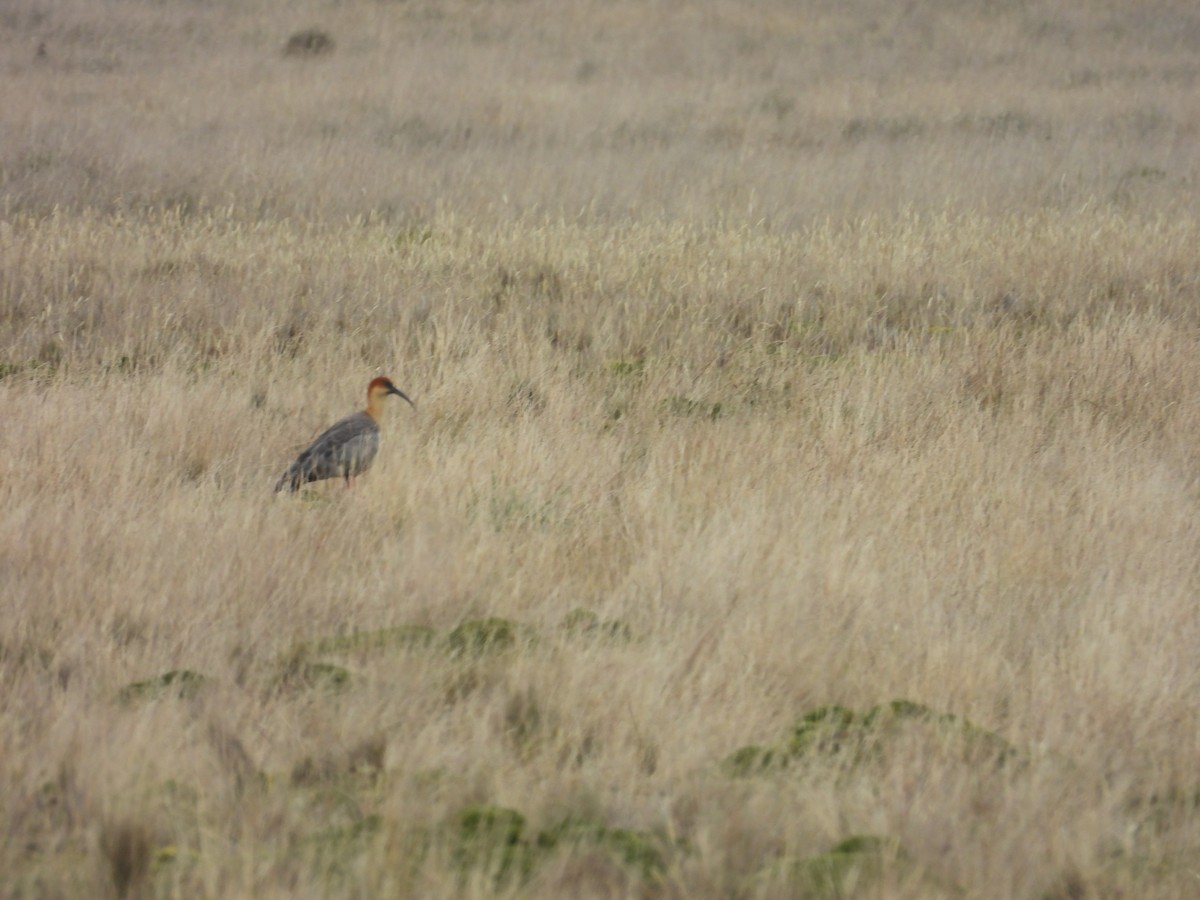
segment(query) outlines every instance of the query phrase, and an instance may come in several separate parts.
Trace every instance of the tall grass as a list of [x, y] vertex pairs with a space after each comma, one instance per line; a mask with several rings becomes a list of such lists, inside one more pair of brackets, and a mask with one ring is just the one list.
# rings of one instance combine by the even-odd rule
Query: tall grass
[[[474, 3], [153, 5], [17, 4], [0, 22], [17, 94], [0, 109], [0, 411], [0, 881], [7, 896], [874, 896], [1189, 897], [1200, 840], [1197, 712], [1197, 333], [1200, 287], [1193, 137], [1196, 16], [1185, 3], [1131, 13], [1122, 5], [964, 4], [935, 13], [857, 6]], [[332, 482], [285, 500], [270, 488], [297, 449], [362, 398], [371, 376], [386, 373], [418, 403], [390, 408], [377, 465], [352, 491]], [[324, 27], [336, 45], [318, 58], [283, 55], [289, 34]]]

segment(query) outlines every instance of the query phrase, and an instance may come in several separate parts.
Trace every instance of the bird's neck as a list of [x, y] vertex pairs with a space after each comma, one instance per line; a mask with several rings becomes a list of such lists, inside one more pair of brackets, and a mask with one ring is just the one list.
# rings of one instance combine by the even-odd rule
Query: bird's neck
[[383, 412], [384, 406], [382, 398], [370, 397], [364, 412], [378, 423], [383, 419]]

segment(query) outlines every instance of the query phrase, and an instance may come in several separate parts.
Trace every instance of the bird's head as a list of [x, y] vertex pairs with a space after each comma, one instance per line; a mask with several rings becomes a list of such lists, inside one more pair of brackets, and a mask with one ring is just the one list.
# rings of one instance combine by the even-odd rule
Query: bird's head
[[415, 409], [415, 405], [409, 397], [394, 385], [389, 378], [381, 376], [373, 379], [368, 386], [368, 412], [373, 415], [382, 409], [381, 405], [385, 397], [391, 394], [399, 396]]

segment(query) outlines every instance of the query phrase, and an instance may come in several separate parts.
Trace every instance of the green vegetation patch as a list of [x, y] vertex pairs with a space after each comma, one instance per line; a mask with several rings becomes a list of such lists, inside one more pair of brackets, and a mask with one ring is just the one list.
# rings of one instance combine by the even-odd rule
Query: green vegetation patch
[[321, 688], [339, 690], [348, 687], [352, 680], [351, 672], [342, 666], [320, 659], [326, 656], [357, 656], [431, 647], [437, 643], [439, 633], [431, 627], [422, 625], [400, 625], [378, 629], [358, 631], [296, 643], [278, 659], [279, 673], [275, 681], [277, 687], [287, 689]]
[[1137, 820], [1139, 831], [1147, 834], [1160, 835], [1168, 833], [1195, 820], [1200, 813], [1200, 789], [1186, 789], [1173, 788], [1146, 796], [1135, 797], [1128, 801], [1126, 808], [1131, 816]]
[[601, 620], [595, 612], [585, 608], [578, 608], [573, 610], [564, 617], [562, 624], [563, 631], [570, 636], [593, 641], [608, 641], [627, 642], [632, 639], [632, 630], [623, 620]]
[[490, 873], [498, 884], [526, 881], [542, 861], [552, 854], [584, 848], [602, 851], [644, 880], [653, 881], [666, 873], [670, 851], [678, 848], [662, 835], [647, 831], [610, 827], [589, 818], [569, 817], [532, 835], [528, 830], [526, 817], [515, 809], [488, 804], [464, 808], [447, 823], [452, 859], [463, 873], [481, 869]]
[[609, 360], [608, 369], [611, 374], [619, 378], [639, 378], [645, 374], [646, 363], [644, 358], [618, 359]]
[[459, 812], [448, 824], [452, 863], [464, 874], [469, 871], [481, 869], [492, 874], [498, 884], [515, 879], [523, 881], [531, 874], [536, 864], [536, 849], [526, 841], [523, 834], [526, 822], [525, 818], [519, 811], [499, 806], [482, 805], [469, 807]]
[[752, 888], [761, 890], [770, 886], [784, 887], [795, 896], [823, 900], [831, 900], [859, 896], [871, 885], [879, 881], [886, 865], [892, 861], [903, 861], [904, 855], [898, 842], [876, 836], [862, 835], [851, 837], [839, 843], [828, 852], [809, 857], [784, 859], [773, 862], [754, 876]]
[[281, 689], [293, 690], [321, 689], [329, 691], [339, 691], [348, 687], [352, 679], [349, 671], [343, 667], [332, 663], [308, 660], [302, 653], [294, 653], [282, 662], [276, 681], [276, 686]]
[[311, 655], [360, 655], [378, 652], [419, 648], [431, 646], [437, 638], [437, 631], [429, 626], [417, 625], [402, 625], [386, 628], [354, 632], [318, 639], [300, 646], [296, 650]]
[[778, 770], [805, 759], [836, 758], [855, 764], [881, 756], [889, 745], [904, 735], [919, 729], [942, 748], [972, 759], [994, 759], [998, 766], [1019, 755], [1017, 750], [1000, 736], [956, 715], [938, 712], [924, 705], [904, 700], [896, 701], [861, 712], [835, 705], [818, 707], [806, 714], [794, 728], [786, 743], [772, 746], [750, 745], [737, 749], [723, 761], [722, 766], [728, 774], [740, 777]]
[[340, 690], [348, 686], [351, 680], [349, 670], [334, 664], [322, 662], [310, 662], [302, 665], [298, 674], [301, 681], [305, 686], [330, 690]]
[[588, 819], [569, 817], [556, 825], [540, 832], [536, 844], [545, 851], [563, 848], [577, 848], [583, 846], [602, 849], [645, 879], [652, 880], [665, 874], [671, 843], [661, 835], [648, 831], [609, 827]]
[[536, 641], [536, 633], [531, 627], [498, 617], [491, 617], [483, 619], [465, 621], [450, 632], [447, 638], [447, 646], [452, 656], [481, 656], [506, 652], [514, 649], [520, 644], [530, 644]]
[[753, 744], [738, 748], [723, 761], [722, 766], [728, 774], [738, 777], [743, 777], [787, 767], [790, 757], [786, 751], [780, 748]]
[[29, 359], [25, 362], [0, 361], [0, 380], [9, 377], [14, 377], [24, 373], [31, 376], [54, 376], [61, 362], [62, 350], [57, 344], [48, 341], [43, 344], [38, 357]]
[[189, 698], [196, 696], [208, 680], [207, 676], [190, 670], [173, 670], [155, 677], [130, 684], [119, 690], [118, 699], [124, 703], [170, 697]]
[[166, 844], [155, 849], [152, 861], [152, 871], [157, 874], [167, 867], [171, 866], [176, 867], [183, 865], [194, 866], [199, 863], [201, 857], [198, 851], [187, 847], [183, 847], [173, 844]]
[[392, 237], [391, 243], [394, 250], [401, 250], [430, 243], [434, 236], [434, 229], [427, 225], [410, 225], [397, 230]]

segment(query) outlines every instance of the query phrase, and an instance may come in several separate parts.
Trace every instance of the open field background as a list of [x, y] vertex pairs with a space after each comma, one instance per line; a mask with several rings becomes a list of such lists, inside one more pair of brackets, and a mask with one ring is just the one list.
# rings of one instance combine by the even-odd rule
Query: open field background
[[[1191, 3], [994, 3], [554, 2], [151, 3], [15, 0], [0, 16], [0, 770], [0, 889], [5, 897], [1194, 897], [1200, 880], [1199, 406], [1200, 14]], [[393, 407], [376, 467], [352, 492], [332, 483], [289, 499], [271, 495], [272, 481], [306, 440], [355, 405], [376, 373], [390, 374], [419, 407]], [[313, 26], [333, 36], [332, 53], [284, 55], [288, 35]]]

